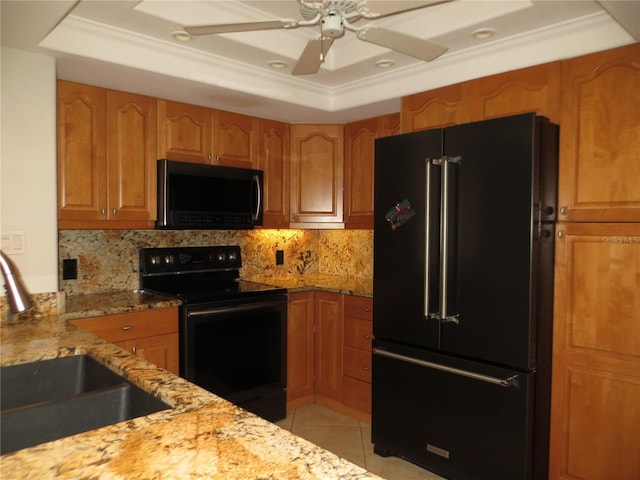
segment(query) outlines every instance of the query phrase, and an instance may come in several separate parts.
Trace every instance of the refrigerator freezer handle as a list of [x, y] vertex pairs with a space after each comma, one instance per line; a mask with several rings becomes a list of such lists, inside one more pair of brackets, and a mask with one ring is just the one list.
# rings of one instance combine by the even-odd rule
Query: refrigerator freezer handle
[[372, 353], [379, 355], [410, 363], [460, 376], [466, 377], [504, 387], [509, 387], [513, 386], [518, 387], [517, 374], [506, 378], [500, 378], [489, 376], [466, 370], [460, 369], [407, 356], [391, 352], [378, 348], [374, 348]]

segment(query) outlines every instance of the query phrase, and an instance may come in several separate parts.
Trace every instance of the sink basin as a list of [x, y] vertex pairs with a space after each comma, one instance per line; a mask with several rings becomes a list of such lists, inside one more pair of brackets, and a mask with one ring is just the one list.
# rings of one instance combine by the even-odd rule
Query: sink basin
[[134, 385], [85, 354], [1, 368], [0, 373], [0, 454], [6, 453], [149, 414], [172, 407]]

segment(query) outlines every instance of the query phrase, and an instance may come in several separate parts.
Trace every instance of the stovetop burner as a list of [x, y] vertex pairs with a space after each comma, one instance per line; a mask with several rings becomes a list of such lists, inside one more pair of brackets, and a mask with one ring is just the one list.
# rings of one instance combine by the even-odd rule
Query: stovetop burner
[[140, 285], [143, 290], [182, 299], [186, 303], [191, 304], [243, 298], [241, 297], [286, 293], [286, 289], [269, 285], [246, 281], [239, 279], [239, 269], [242, 265], [240, 246], [215, 246], [213, 247], [190, 247], [144, 248], [140, 250]]

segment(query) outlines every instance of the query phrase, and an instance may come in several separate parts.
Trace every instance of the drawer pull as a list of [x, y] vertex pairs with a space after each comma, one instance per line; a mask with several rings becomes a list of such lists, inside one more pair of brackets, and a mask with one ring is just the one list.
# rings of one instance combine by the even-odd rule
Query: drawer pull
[[369, 366], [365, 365], [366, 366], [362, 366], [362, 370], [364, 371], [368, 371], [369, 370]]
[[371, 308], [367, 307], [363, 309], [365, 310], [364, 311], [368, 313], [371, 312]]
[[130, 331], [133, 327], [129, 325], [125, 325], [124, 327], [123, 325], [123, 330], [126, 331]]
[[137, 353], [137, 349], [134, 345], [134, 347], [132, 347], [132, 353], [136, 354]]
[[363, 335], [363, 337], [365, 340], [369, 340], [372, 338], [368, 335]]
[[361, 397], [361, 401], [364, 403], [367, 403], [368, 402], [368, 398], [366, 397]]

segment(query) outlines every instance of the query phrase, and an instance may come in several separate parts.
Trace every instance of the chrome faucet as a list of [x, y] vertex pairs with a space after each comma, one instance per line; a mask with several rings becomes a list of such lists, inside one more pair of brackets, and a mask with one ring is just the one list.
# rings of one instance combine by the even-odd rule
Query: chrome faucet
[[9, 307], [12, 313], [21, 313], [31, 308], [31, 303], [29, 295], [16, 267], [10, 259], [0, 250], [0, 268], [4, 278], [7, 294]]

